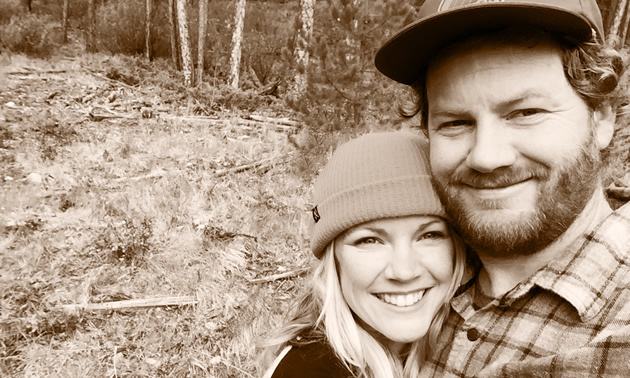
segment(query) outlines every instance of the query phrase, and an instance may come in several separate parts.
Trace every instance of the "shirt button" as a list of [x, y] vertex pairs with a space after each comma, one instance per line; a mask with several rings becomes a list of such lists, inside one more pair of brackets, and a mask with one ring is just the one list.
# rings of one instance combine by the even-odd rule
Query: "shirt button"
[[474, 328], [472, 328], [467, 331], [467, 336], [468, 340], [473, 341], [474, 341], [478, 340], [480, 336], [480, 332], [476, 329]]

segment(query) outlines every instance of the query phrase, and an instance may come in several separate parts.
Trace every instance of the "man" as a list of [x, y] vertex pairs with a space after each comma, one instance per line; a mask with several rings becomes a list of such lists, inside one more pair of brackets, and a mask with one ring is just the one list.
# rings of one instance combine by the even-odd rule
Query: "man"
[[613, 212], [606, 200], [600, 175], [616, 125], [623, 126], [622, 115], [627, 114], [628, 94], [620, 87], [624, 65], [619, 53], [605, 45], [601, 15], [595, 0], [514, 0], [510, 1], [426, 0], [420, 11], [422, 18], [399, 32], [380, 49], [376, 57], [376, 68], [392, 79], [412, 86], [418, 99], [410, 116], [418, 112], [430, 142], [432, 170], [436, 187], [454, 225], [477, 256], [480, 265], [464, 283], [452, 303], [452, 312], [421, 375], [442, 377], [483, 376], [630, 376], [630, 204]]

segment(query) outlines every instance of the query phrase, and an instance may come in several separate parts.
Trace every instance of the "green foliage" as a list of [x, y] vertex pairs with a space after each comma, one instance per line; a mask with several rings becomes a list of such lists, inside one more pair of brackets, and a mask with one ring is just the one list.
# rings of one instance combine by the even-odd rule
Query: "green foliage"
[[[34, 57], [45, 58], [51, 56], [55, 49], [56, 45], [54, 41], [57, 39], [51, 16], [28, 13], [13, 13], [9, 18], [7, 23], [0, 23], [0, 47], [16, 53], [22, 53]], [[7, 19], [3, 9], [3, 15], [0, 17], [0, 21]], [[13, 12], [10, 7], [7, 15]]]
[[0, 9], [2, 9], [2, 12], [0, 12], [0, 26], [6, 24], [10, 22], [14, 15], [19, 15], [25, 12], [22, 6], [20, 6], [19, 2], [14, 0], [13, 1], [9, 0], [0, 0]]
[[[96, 12], [97, 16], [96, 35], [98, 45], [113, 53], [140, 54], [144, 51], [145, 47], [144, 21], [145, 17], [144, 5], [144, 1], [140, 0], [131, 0], [127, 1], [109, 1], [97, 8]], [[163, 32], [168, 32], [168, 28], [164, 28]]]
[[243, 88], [264, 86], [272, 82], [282, 81], [292, 62], [290, 46], [291, 41], [294, 36], [293, 27], [287, 24], [287, 20], [292, 20], [297, 10], [294, 6], [260, 2], [252, 2], [247, 6], [242, 56], [242, 65], [245, 79], [243, 83]]
[[391, 0], [376, 2], [341, 0], [329, 0], [315, 9], [316, 24], [313, 37], [311, 62], [309, 70], [309, 86], [306, 98], [293, 105], [304, 117], [311, 128], [334, 130], [361, 128], [374, 119], [383, 120], [383, 116], [390, 113], [393, 107], [392, 96], [394, 84], [377, 73], [373, 63], [375, 52], [383, 41], [404, 25], [414, 20], [418, 7], [401, 0]]

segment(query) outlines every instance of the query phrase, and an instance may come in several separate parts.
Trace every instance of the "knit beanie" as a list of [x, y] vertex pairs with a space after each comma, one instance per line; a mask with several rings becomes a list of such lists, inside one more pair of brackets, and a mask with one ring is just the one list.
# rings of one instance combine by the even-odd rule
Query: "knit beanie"
[[405, 132], [387, 132], [363, 135], [342, 145], [337, 149], [320, 174], [314, 186], [314, 202], [315, 206], [312, 210], [311, 247], [312, 251], [317, 258], [321, 258], [325, 247], [343, 232], [355, 226], [377, 219], [418, 215], [434, 215], [446, 218], [445, 213], [431, 182], [428, 154], [428, 144], [421, 136]]

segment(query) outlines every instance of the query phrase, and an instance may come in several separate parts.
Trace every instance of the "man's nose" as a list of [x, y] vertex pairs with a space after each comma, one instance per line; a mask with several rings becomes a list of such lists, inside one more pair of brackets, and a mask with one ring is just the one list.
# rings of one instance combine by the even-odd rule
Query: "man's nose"
[[484, 120], [477, 123], [471, 148], [466, 161], [468, 167], [482, 173], [488, 173], [502, 167], [510, 166], [515, 162], [516, 154], [512, 145], [509, 131], [501, 124], [500, 120]]
[[421, 275], [424, 268], [416, 255], [417, 253], [410, 244], [405, 243], [396, 245], [393, 248], [388, 265], [385, 271], [386, 278], [398, 281], [409, 281], [414, 279]]

